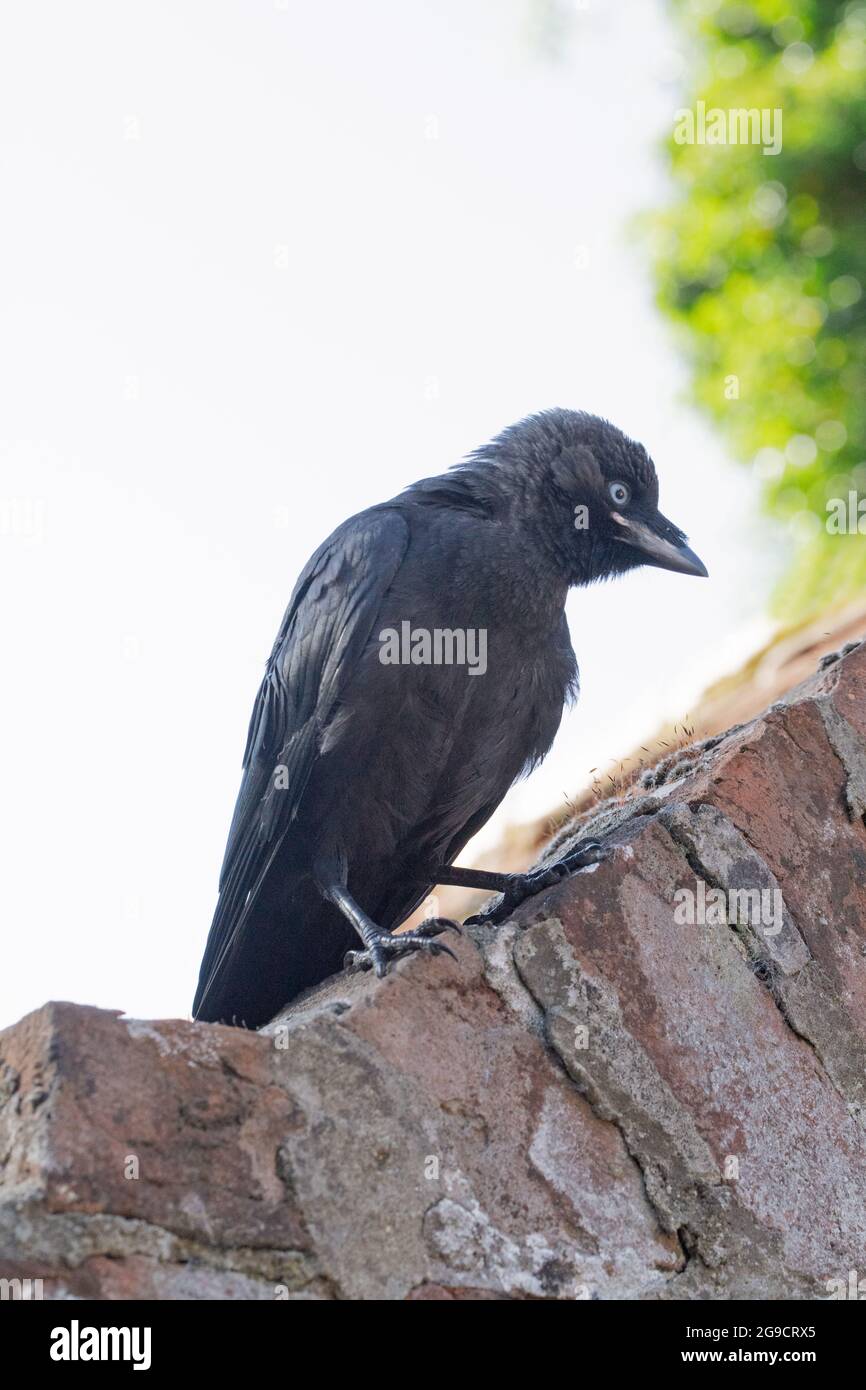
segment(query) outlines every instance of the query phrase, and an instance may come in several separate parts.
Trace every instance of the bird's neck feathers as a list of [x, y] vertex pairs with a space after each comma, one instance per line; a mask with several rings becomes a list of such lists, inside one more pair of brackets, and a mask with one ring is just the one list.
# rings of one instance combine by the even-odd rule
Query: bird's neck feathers
[[410, 485], [404, 495], [416, 503], [454, 508], [510, 529], [514, 536], [514, 565], [532, 571], [552, 592], [585, 585], [623, 573], [637, 562], [626, 546], [614, 544], [604, 530], [591, 522], [583, 528], [576, 497], [592, 498], [602, 487], [601, 473], [591, 450], [570, 448], [566, 457], [560, 444], [545, 434], [517, 439], [508, 430], [445, 473]]
[[547, 458], [529, 457], [501, 448], [496, 440], [438, 479], [446, 488], [457, 489], [470, 505], [482, 511], [491, 521], [505, 523], [515, 534], [515, 546], [534, 569], [545, 576], [550, 585], [563, 588], [588, 584], [614, 570], [615, 559], [590, 529], [579, 531], [575, 505], [555, 467]]

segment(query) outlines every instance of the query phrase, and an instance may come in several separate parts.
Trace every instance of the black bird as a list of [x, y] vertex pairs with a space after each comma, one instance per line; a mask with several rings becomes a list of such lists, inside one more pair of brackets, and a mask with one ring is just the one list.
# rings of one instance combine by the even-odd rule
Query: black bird
[[[450, 923], [438, 919], [409, 934], [391, 935], [436, 884], [457, 884], [504, 892], [499, 914], [564, 871], [561, 865], [524, 875], [491, 874], [451, 867], [462, 848], [489, 818], [515, 780], [543, 760], [555, 736], [565, 703], [577, 696], [578, 673], [564, 612], [567, 590], [650, 564], [693, 576], [707, 573], [679, 530], [659, 512], [657, 472], [645, 449], [609, 423], [586, 413], [552, 409], [515, 424], [447, 473], [417, 482], [396, 497], [346, 520], [315, 552], [300, 576], [279, 630], [253, 710], [241, 784], [221, 873], [219, 898], [203, 960], [192, 1013], [198, 1019], [260, 1027], [296, 994], [349, 964], [384, 974], [389, 961], [413, 950], [447, 951], [437, 937]], [[564, 869], [586, 863], [592, 852], [569, 857]]]

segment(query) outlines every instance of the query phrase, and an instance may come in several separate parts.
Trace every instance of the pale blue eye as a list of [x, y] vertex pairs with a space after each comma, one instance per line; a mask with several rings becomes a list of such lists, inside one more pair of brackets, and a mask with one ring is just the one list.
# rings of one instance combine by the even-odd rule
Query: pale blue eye
[[613, 502], [618, 506], [625, 506], [630, 499], [631, 493], [629, 487], [624, 483], [620, 481], [614, 481], [608, 484], [608, 492]]

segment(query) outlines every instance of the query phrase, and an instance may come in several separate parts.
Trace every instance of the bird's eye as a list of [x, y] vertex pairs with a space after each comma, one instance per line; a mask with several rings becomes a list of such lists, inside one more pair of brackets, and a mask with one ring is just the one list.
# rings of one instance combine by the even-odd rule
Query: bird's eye
[[608, 484], [608, 492], [613, 502], [618, 506], [625, 506], [630, 499], [631, 493], [629, 487], [624, 483], [620, 481], [614, 481]]

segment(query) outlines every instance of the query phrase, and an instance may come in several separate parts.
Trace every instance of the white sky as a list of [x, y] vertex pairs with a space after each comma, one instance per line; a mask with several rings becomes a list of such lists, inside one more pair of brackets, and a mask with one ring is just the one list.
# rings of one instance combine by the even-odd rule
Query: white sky
[[6, 9], [0, 36], [0, 562], [5, 605], [2, 814], [4, 935], [0, 1025], [55, 997], [151, 1016], [187, 1015], [210, 917], [253, 696], [293, 581], [312, 548], [344, 517], [453, 462], [506, 424], [533, 410], [559, 404], [603, 413], [647, 444], [660, 470], [663, 509], [688, 532], [712, 575], [704, 582], [650, 570], [572, 597], [569, 613], [584, 693], [544, 768], [510, 795], [496, 824], [546, 811], [669, 715], [682, 716], [707, 679], [727, 669], [757, 641], [768, 578], [750, 481], [691, 410], [668, 328], [654, 313], [645, 255], [626, 229], [631, 214], [666, 197], [656, 147], [679, 105], [677, 38], [654, 0], [577, 4], [567, 54], [553, 64], [527, 41], [527, 5], [519, 0], [310, 0], [46, 1]]

